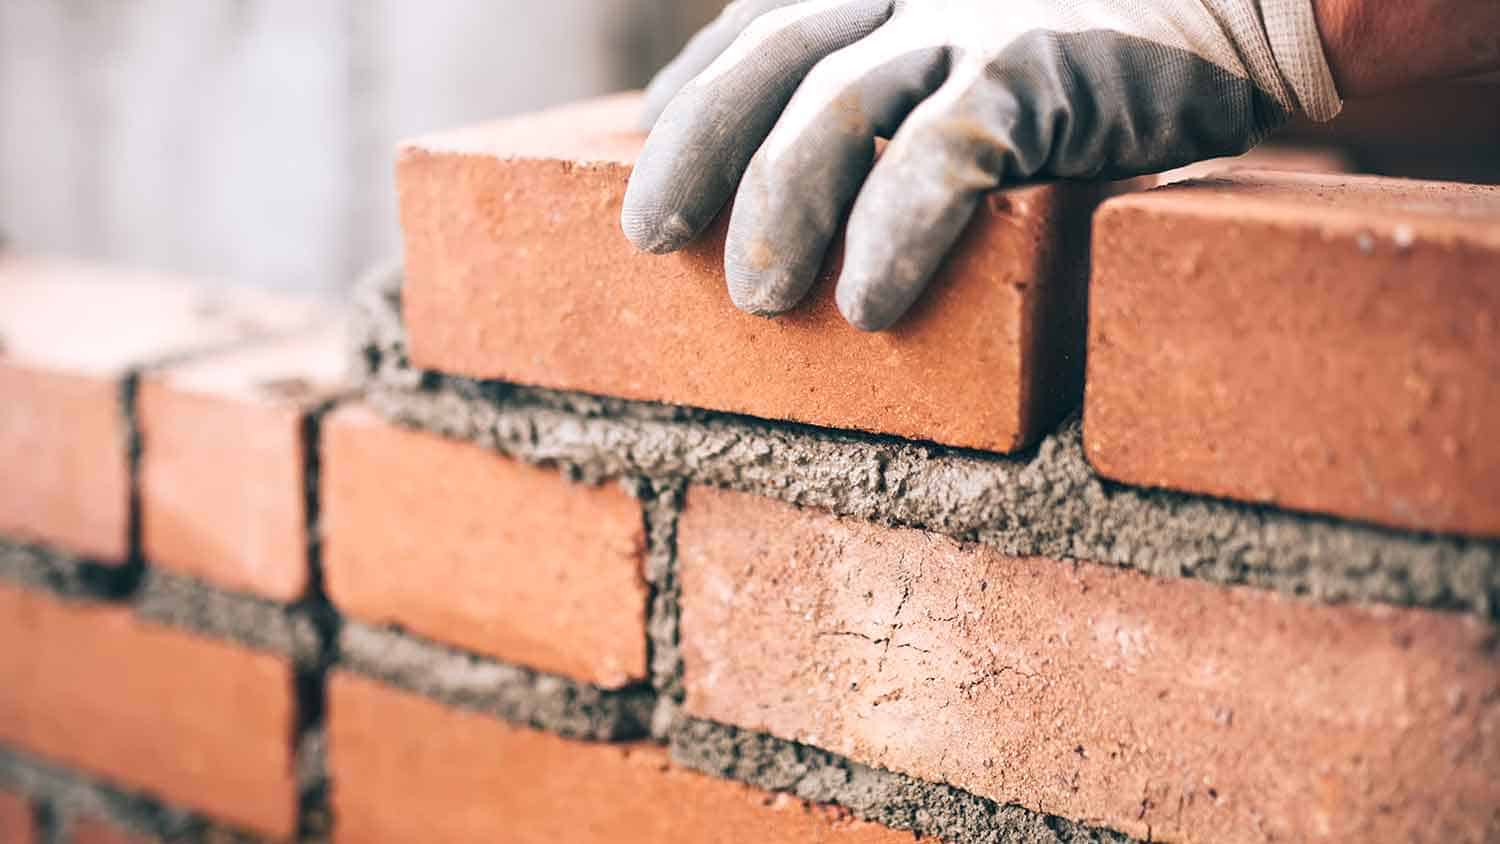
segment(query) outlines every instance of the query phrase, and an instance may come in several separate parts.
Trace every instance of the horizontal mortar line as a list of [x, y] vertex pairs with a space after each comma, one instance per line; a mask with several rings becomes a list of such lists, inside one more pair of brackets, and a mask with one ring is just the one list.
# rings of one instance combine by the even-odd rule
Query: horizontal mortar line
[[149, 567], [134, 591], [121, 595], [101, 595], [76, 587], [70, 567], [78, 563], [78, 558], [40, 545], [12, 543], [0, 537], [0, 582], [72, 603], [129, 609], [137, 618], [196, 635], [227, 642], [290, 659], [297, 665], [316, 664], [319, 647], [314, 638], [317, 634], [296, 607], [249, 594], [223, 590], [192, 577]]
[[[664, 474], [630, 462], [635, 459], [619, 441], [604, 447], [586, 443], [536, 443], [537, 414], [602, 424], [676, 431], [687, 442], [704, 429], [743, 441], [775, 436], [795, 448], [893, 450], [917, 471], [957, 471], [996, 481], [995, 496], [1015, 487], [1016, 478], [993, 477], [1007, 473], [1022, 475], [1038, 463], [1041, 449], [1076, 448], [1077, 415], [1035, 449], [1019, 455], [973, 454], [897, 439], [882, 439], [834, 429], [816, 429], [794, 423], [748, 422], [741, 417], [702, 411], [702, 418], [676, 419], [567, 410], [571, 394], [523, 387], [495, 394], [494, 385], [434, 374], [419, 388], [385, 386], [377, 373], [369, 398], [388, 416], [407, 427], [468, 439], [517, 459], [545, 465], [575, 465], [570, 456], [611, 466], [590, 480], [634, 475], [728, 487], [870, 522], [924, 530], [998, 549], [1003, 553], [1130, 568], [1151, 576], [1169, 575], [1281, 591], [1329, 603], [1373, 602], [1479, 614], [1500, 621], [1500, 607], [1481, 585], [1474, 594], [1403, 598], [1371, 593], [1372, 578], [1389, 575], [1388, 592], [1413, 578], [1388, 563], [1402, 558], [1467, 559], [1500, 594], [1500, 541], [1420, 532], [1170, 490], [1132, 487], [1089, 474], [1072, 492], [1080, 494], [1091, 484], [1109, 498], [1131, 499], [1119, 507], [1142, 510], [1145, 519], [1180, 519], [1184, 510], [1203, 510], [1199, 520], [1231, 521], [1244, 534], [1304, 533], [1291, 549], [1240, 541], [1232, 554], [1264, 557], [1258, 568], [1237, 556], [1213, 558], [1191, 547], [1217, 542], [1219, 537], [1199, 532], [1169, 536], [1159, 548], [1129, 549], [1145, 554], [1157, 549], [1175, 555], [1185, 546], [1200, 557], [1192, 566], [1165, 572], [1110, 556], [1042, 546], [1062, 542], [1058, 537], [1033, 535], [1035, 525], [976, 522], [938, 523], [946, 503], [907, 493], [881, 490], [890, 499], [872, 507], [875, 512], [851, 512], [788, 494], [783, 483], [771, 481], [727, 482], [714, 474], [735, 473], [735, 465], [699, 467]], [[383, 400], [472, 403], [518, 424], [534, 438], [509, 441], [492, 429], [459, 433], [430, 427], [380, 405]], [[1313, 574], [1324, 575], [1347, 595], [1310, 594], [1308, 586], [1278, 582], [1314, 579]], [[1121, 515], [1106, 502], [1081, 529], [1105, 532]], [[1335, 554], [1330, 548], [1341, 541], [1364, 546], [1363, 558]], [[576, 448], [577, 455], [538, 454], [549, 446], [559, 451]], [[931, 511], [932, 520], [910, 516], [913, 509]], [[1325, 565], [1306, 562], [1307, 555], [1324, 557]], [[865, 455], [885, 469], [884, 457]], [[1221, 550], [1236, 544], [1223, 540]]]
[[267, 840], [245, 829], [161, 800], [153, 795], [8, 745], [0, 742], [0, 785], [36, 803], [47, 805], [71, 821], [87, 815], [112, 824], [138, 835], [183, 844], [208, 844], [212, 842], [236, 842], [240, 844], [255, 844]]
[[[971, 820], [962, 830], [941, 822], [891, 823], [891, 815], [919, 816], [935, 805], [969, 804], [994, 819], [1005, 813], [1020, 813], [1056, 832], [1059, 825], [1070, 829], [1070, 835], [1058, 834], [1057, 842], [1076, 840], [1073, 836], [1092, 835], [1109, 844], [1148, 844], [1090, 819], [1077, 820], [995, 800], [955, 786], [865, 764], [831, 751], [757, 731], [692, 716], [682, 716], [672, 730], [671, 750], [673, 760], [700, 772], [773, 792], [790, 794], [813, 803], [831, 804], [849, 810], [861, 819], [943, 840], [965, 840], [975, 834], [993, 833], [997, 840], [1009, 840], [1017, 831], [999, 819], [982, 829], [974, 829]], [[828, 781], [819, 775], [830, 768], [845, 772], [851, 780], [856, 770], [899, 787], [883, 789], [889, 793], [906, 794], [905, 801], [885, 807], [888, 817], [881, 817], [881, 812], [839, 797], [837, 785], [809, 796], [800, 787], [804, 781]], [[778, 785], [765, 780], [768, 775], [760, 757], [793, 758], [806, 770], [791, 785]], [[709, 757], [695, 759], [681, 754], [700, 748], [711, 754], [721, 750], [724, 742], [734, 745], [729, 769], [709, 763]], [[747, 762], [742, 756], [744, 743], [758, 744], [756, 758]], [[709, 740], [688, 733], [712, 733]], [[852, 792], [858, 790], [847, 781], [843, 784]], [[959, 810], [952, 814], [968, 815]]]
[[649, 738], [649, 722], [657, 699], [649, 678], [613, 690], [487, 656], [413, 634], [397, 624], [371, 624], [345, 616], [342, 621], [339, 657], [328, 669], [347, 671], [449, 706], [511, 724], [579, 740], [606, 742], [622, 742]]
[[118, 604], [129, 603], [139, 585], [139, 572], [126, 565], [109, 563], [56, 548], [46, 544], [0, 536], [0, 579], [73, 600], [86, 600]]
[[[920, 450], [931, 460], [957, 459], [1004, 469], [1024, 469], [1036, 460], [1045, 440], [1022, 450], [1004, 453], [986, 451], [858, 429], [844, 429], [675, 404], [634, 400], [587, 392], [562, 390], [497, 380], [475, 379], [420, 369], [425, 388], [411, 390], [375, 383], [378, 389], [429, 395], [448, 387], [464, 399], [489, 403], [500, 409], [547, 410], [602, 421], [644, 422], [663, 425], [698, 423], [749, 436], [781, 434], [811, 442]], [[1287, 509], [1268, 504], [1160, 487], [1137, 486], [1105, 477], [1090, 469], [1091, 480], [1113, 491], [1187, 502], [1202, 502], [1237, 511], [1244, 518], [1282, 517], [1339, 530], [1356, 530], [1380, 533], [1393, 540], [1444, 541], [1479, 547], [1500, 555], [1500, 539], [1398, 527], [1325, 513]], [[1052, 430], [1054, 435], [1081, 423], [1081, 409], [1076, 408]], [[662, 478], [692, 482], [691, 478]], [[908, 526], [937, 530], [916, 524]]]

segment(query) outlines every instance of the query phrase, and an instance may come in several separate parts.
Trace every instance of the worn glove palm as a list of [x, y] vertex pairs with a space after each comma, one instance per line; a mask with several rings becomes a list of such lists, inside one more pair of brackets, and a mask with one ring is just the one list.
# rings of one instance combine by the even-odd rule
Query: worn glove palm
[[[625, 233], [640, 249], [666, 253], [682, 247], [712, 222], [738, 184], [724, 258], [731, 297], [739, 308], [765, 316], [788, 310], [804, 297], [845, 214], [849, 216], [845, 262], [837, 288], [838, 306], [852, 325], [872, 331], [887, 327], [909, 308], [969, 220], [982, 193], [1003, 184], [1038, 178], [1120, 178], [1243, 151], [1298, 111], [1326, 120], [1340, 108], [1309, 0], [738, 0], [658, 75], [647, 95], [647, 118], [654, 126], [629, 185], [622, 216]], [[877, 163], [874, 139], [893, 137]]]

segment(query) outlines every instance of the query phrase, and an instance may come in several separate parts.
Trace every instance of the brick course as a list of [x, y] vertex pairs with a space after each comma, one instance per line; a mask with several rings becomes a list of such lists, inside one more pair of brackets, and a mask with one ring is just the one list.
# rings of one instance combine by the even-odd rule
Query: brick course
[[1110, 567], [1010, 557], [929, 534], [839, 518], [744, 494], [694, 487], [678, 526], [686, 713], [825, 748], [861, 761], [1069, 818], [1085, 818], [1142, 838], [1229, 841], [1285, 840], [1306, 833], [1337, 839], [1484, 841], [1500, 833], [1500, 669], [1493, 658], [1494, 629], [1472, 618], [1424, 611], [1320, 606], [1277, 595], [1176, 579], [1155, 579]]
[[617, 485], [594, 487], [569, 483], [560, 473], [506, 459], [479, 447], [397, 427], [361, 407], [340, 408], [325, 421], [323, 471], [325, 562], [330, 597], [343, 610], [366, 621], [397, 623], [424, 636], [501, 659], [613, 688], [646, 678], [645, 619], [648, 590], [643, 578], [644, 526], [639, 503]]
[[0, 463], [7, 467], [6, 483], [0, 486], [0, 533], [10, 538], [45, 543], [107, 563], [121, 563], [129, 554], [130, 491], [129, 428], [123, 404], [123, 379], [140, 367], [196, 351], [229, 346], [308, 322], [316, 307], [251, 291], [207, 292], [181, 279], [60, 260], [6, 254], [0, 257], [0, 407]]
[[1500, 536], [1500, 379], [1500, 188], [1357, 177], [1238, 172], [1111, 201], [1096, 220], [1084, 433], [1088, 458], [1103, 475], [1132, 484], [1158, 486], [1327, 513], [1411, 529]]
[[1088, 216], [1104, 188], [1076, 184], [1027, 188], [996, 194], [988, 201], [914, 312], [890, 332], [866, 335], [846, 325], [833, 303], [832, 275], [827, 272], [804, 306], [772, 321], [739, 313], [728, 300], [722, 272], [723, 226], [677, 255], [636, 254], [618, 229], [619, 207], [641, 137], [632, 132], [640, 102], [627, 95], [415, 141], [403, 147], [397, 169], [408, 276], [404, 303], [414, 364], [454, 374], [659, 401], [1009, 452], [1035, 440], [1076, 403], [1081, 366], [1081, 333]]
[[668, 761], [665, 750], [652, 744], [606, 744], [578, 742], [464, 712], [345, 673], [335, 673], [330, 684], [330, 745], [336, 817], [335, 842], [374, 844], [418, 841], [467, 842], [558, 842], [628, 844], [632, 842], [743, 842], [747, 844], [894, 844], [914, 841], [911, 835], [850, 819], [838, 812], [677, 768]]
[[272, 836], [288, 837], [295, 831], [297, 804], [291, 749], [295, 720], [292, 670], [287, 660], [137, 620], [126, 607], [74, 603], [0, 584], [0, 655], [0, 675], [9, 679], [0, 686], [0, 741]]
[[192, 575], [229, 589], [250, 592], [281, 601], [294, 601], [306, 590], [309, 566], [304, 495], [306, 454], [304, 427], [308, 414], [344, 390], [345, 340], [342, 330], [335, 328], [209, 357], [169, 368], [143, 379], [137, 401], [143, 447], [141, 462], [142, 542], [150, 564]]

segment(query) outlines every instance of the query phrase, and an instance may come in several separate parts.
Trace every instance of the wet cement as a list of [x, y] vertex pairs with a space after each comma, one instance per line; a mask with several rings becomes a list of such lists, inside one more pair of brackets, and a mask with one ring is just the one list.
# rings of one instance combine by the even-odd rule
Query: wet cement
[[577, 479], [592, 481], [629, 476], [733, 488], [885, 524], [915, 527], [994, 547], [1005, 553], [1112, 564], [1160, 576], [1180, 576], [1266, 588], [1329, 602], [1375, 602], [1466, 611], [1500, 621], [1500, 542], [1423, 534], [1174, 492], [1126, 487], [1098, 477], [1085, 459], [1076, 415], [1029, 453], [1005, 456], [730, 415], [456, 378], [414, 370], [407, 358], [400, 317], [399, 272], [368, 280], [359, 297], [359, 358], [370, 404], [399, 423], [475, 442], [528, 462], [556, 465]]

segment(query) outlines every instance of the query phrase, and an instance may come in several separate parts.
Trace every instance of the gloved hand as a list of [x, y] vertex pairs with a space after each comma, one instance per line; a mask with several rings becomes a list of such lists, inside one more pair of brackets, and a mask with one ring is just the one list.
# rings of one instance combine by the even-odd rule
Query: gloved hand
[[[1309, 0], [737, 0], [655, 79], [647, 95], [648, 121], [655, 124], [629, 184], [621, 220], [636, 247], [656, 253], [678, 250], [710, 224], [738, 185], [724, 257], [731, 299], [743, 310], [768, 316], [793, 308], [813, 282], [831, 240], [848, 213], [846, 252], [836, 298], [844, 317], [863, 330], [885, 329], [908, 309], [970, 219], [982, 194], [1003, 184], [1042, 178], [1123, 178], [1244, 151], [1296, 112], [1327, 120], [1341, 108]], [[893, 137], [877, 163], [875, 137]]]

